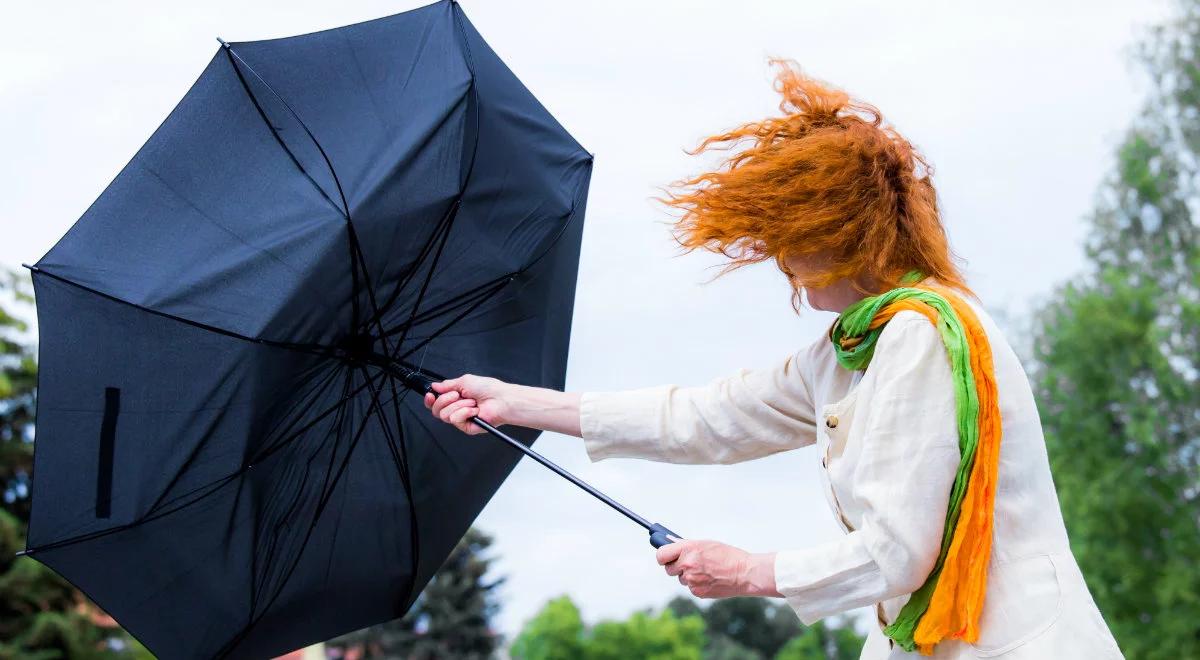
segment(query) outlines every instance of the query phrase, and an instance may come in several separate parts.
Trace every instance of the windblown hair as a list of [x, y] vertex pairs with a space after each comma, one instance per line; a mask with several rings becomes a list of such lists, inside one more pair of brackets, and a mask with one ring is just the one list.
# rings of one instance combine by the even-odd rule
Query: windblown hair
[[[784, 115], [753, 122], [703, 140], [690, 154], [696, 155], [710, 148], [729, 150], [749, 144], [729, 157], [716, 170], [673, 183], [680, 190], [658, 200], [683, 212], [672, 228], [675, 238], [687, 252], [700, 248], [723, 254], [732, 260], [717, 276], [739, 267], [773, 258], [793, 286], [793, 306], [800, 311], [800, 287], [821, 287], [849, 277], [865, 295], [895, 287], [906, 273], [914, 270], [972, 295], [951, 251], [941, 222], [930, 164], [901, 134], [884, 123], [879, 109], [802, 73], [794, 61], [771, 57], [770, 63], [779, 67], [773, 87], [783, 96], [779, 107]], [[805, 274], [791, 273], [783, 261], [793, 255], [818, 265]], [[881, 290], [865, 291], [859, 281], [874, 282]]]

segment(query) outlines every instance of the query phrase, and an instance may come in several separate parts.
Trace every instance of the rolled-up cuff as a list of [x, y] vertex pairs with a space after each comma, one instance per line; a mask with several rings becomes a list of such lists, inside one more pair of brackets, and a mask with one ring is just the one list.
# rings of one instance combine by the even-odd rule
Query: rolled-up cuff
[[668, 385], [615, 392], [583, 392], [580, 399], [580, 430], [588, 456], [592, 462], [614, 457], [658, 459], [663, 455], [661, 418], [662, 402], [668, 391]]
[[877, 564], [864, 549], [859, 539], [852, 533], [840, 539], [804, 549], [780, 551], [776, 553], [775, 566], [776, 587], [804, 625], [812, 625], [823, 618], [876, 602], [886, 590], [882, 574]]

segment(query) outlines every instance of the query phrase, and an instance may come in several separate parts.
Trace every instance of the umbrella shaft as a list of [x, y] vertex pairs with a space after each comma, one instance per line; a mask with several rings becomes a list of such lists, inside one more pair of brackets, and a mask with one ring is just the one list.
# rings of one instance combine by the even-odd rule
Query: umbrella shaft
[[471, 418], [471, 421], [489, 433], [505, 442], [595, 497], [649, 531], [653, 531], [652, 526], [648, 521], [561, 467], [484, 420], [476, 416]]
[[[647, 530], [650, 534], [650, 542], [656, 548], [660, 547], [682, 537], [660, 524], [653, 524], [556, 464], [476, 415], [470, 419], [476, 425], [575, 485]], [[419, 370], [389, 359], [384, 356], [373, 354], [378, 364], [397, 376], [406, 387], [423, 395], [433, 392], [431, 378]]]

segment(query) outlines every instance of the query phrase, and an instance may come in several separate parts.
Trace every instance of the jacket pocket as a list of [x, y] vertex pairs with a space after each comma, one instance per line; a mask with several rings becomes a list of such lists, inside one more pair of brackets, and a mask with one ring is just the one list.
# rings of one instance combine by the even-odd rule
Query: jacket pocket
[[1053, 554], [1047, 553], [994, 563], [989, 567], [984, 606], [980, 621], [979, 638], [973, 643], [968, 643], [977, 657], [995, 657], [1017, 648], [1035, 638], [1050, 628], [1061, 615], [1063, 608], [1063, 592], [1060, 568]]

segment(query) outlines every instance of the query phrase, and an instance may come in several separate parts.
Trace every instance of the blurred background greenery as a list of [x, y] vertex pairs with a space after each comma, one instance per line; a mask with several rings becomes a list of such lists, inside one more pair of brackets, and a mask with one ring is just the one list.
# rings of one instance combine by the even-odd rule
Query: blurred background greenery
[[[1097, 194], [1087, 244], [1088, 270], [1056, 286], [1052, 296], [1025, 320], [1025, 363], [1040, 407], [1055, 479], [1073, 549], [1097, 603], [1127, 657], [1141, 659], [1200, 658], [1200, 504], [1200, 190], [1200, 2], [1187, 1], [1144, 39], [1136, 56], [1153, 81], [1152, 91], [1113, 157], [1111, 173]], [[490, 620], [502, 605], [490, 570], [490, 536], [472, 529], [406, 618], [330, 640], [323, 651], [331, 658], [484, 658], [504, 654], [528, 660], [634, 658], [790, 659], [856, 658], [863, 641], [849, 619], [833, 618], [806, 628], [781, 604], [752, 597], [704, 603], [677, 597], [657, 610], [632, 612], [626, 619], [587, 623], [568, 594], [550, 601], [511, 641], [496, 634]], [[29, 514], [36, 396], [36, 346], [31, 336], [32, 294], [25, 274], [5, 274], [0, 281], [0, 660], [36, 658], [145, 657], [148, 653], [75, 589], [35, 561], [13, 555], [22, 548]]]

